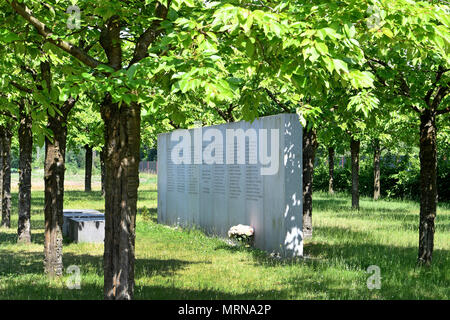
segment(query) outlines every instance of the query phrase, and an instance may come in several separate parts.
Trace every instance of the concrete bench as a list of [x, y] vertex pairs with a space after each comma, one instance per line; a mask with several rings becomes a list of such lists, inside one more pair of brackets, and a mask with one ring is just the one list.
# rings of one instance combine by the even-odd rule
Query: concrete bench
[[104, 217], [96, 217], [90, 216], [92, 217], [72, 218], [68, 218], [69, 226], [69, 230], [68, 235], [70, 239], [77, 243], [85, 242], [94, 243], [103, 243], [105, 236], [105, 222]]
[[96, 210], [84, 209], [64, 209], [63, 212], [63, 226], [62, 228], [63, 236], [68, 236], [69, 234], [69, 224], [68, 220], [71, 218], [98, 217], [104, 217], [104, 214]]

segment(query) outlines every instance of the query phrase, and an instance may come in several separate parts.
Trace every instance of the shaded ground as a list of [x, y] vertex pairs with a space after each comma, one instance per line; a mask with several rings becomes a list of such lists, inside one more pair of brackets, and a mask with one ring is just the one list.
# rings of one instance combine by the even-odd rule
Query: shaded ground
[[[314, 238], [305, 243], [306, 260], [279, 261], [258, 250], [230, 246], [221, 239], [208, 237], [199, 231], [175, 229], [156, 224], [156, 180], [154, 176], [142, 176], [139, 195], [136, 248], [136, 281], [135, 298], [140, 299], [450, 299], [450, 209], [448, 205], [440, 205], [437, 217], [434, 259], [432, 268], [415, 269], [418, 238], [418, 204], [406, 201], [374, 201], [362, 198], [360, 212], [350, 210], [351, 199], [344, 195], [314, 194]], [[69, 275], [55, 281], [50, 281], [42, 274], [43, 244], [43, 190], [32, 193], [32, 215], [33, 245], [16, 245], [17, 210], [17, 193], [13, 194], [13, 226], [11, 230], [0, 229], [0, 299], [102, 299], [103, 286], [102, 245], [64, 243], [64, 266], [77, 265], [81, 271], [81, 290], [69, 290], [66, 285]], [[97, 186], [93, 192], [87, 193], [69, 181], [64, 203], [66, 208], [88, 208], [103, 211], [104, 201]], [[366, 283], [370, 275], [366, 271], [371, 264], [381, 267], [381, 290], [368, 290]]]

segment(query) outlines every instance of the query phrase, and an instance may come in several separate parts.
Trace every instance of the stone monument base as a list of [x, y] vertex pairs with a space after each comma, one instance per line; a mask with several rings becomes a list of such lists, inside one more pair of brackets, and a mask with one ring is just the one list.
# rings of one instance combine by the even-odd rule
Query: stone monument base
[[69, 236], [74, 242], [79, 243], [85, 242], [94, 243], [103, 243], [105, 236], [105, 222], [103, 218], [95, 217], [90, 217], [86, 218], [69, 218]]

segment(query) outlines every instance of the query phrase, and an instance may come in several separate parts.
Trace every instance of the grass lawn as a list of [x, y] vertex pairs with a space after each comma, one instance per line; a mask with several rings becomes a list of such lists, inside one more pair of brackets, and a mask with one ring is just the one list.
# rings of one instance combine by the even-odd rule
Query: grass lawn
[[[230, 246], [222, 239], [206, 236], [198, 230], [182, 230], [156, 224], [156, 176], [142, 175], [139, 194], [136, 245], [135, 299], [450, 299], [450, 204], [440, 204], [436, 220], [435, 248], [432, 268], [414, 268], [417, 255], [419, 208], [418, 203], [406, 201], [373, 201], [367, 198], [361, 198], [361, 209], [358, 213], [350, 210], [351, 200], [348, 195], [331, 196], [319, 193], [314, 194], [314, 238], [306, 242], [304, 249], [307, 259], [292, 261], [279, 261], [258, 250]], [[44, 194], [42, 176], [33, 178], [32, 208], [32, 231], [33, 245], [16, 245], [17, 211], [17, 177], [13, 177], [13, 225], [10, 230], [0, 229], [0, 299], [103, 299], [103, 270], [102, 263], [103, 245], [64, 243], [64, 266], [77, 265], [81, 270], [81, 290], [71, 290], [66, 287], [67, 275], [58, 280], [49, 281], [43, 273]], [[99, 177], [95, 177], [94, 192], [83, 193], [83, 176], [68, 176], [64, 208], [86, 208], [104, 211], [104, 201], [100, 194]], [[369, 275], [366, 270], [369, 265], [378, 265], [381, 270], [381, 290], [368, 290], [366, 283]], [[145, 207], [151, 215], [140, 214]]]

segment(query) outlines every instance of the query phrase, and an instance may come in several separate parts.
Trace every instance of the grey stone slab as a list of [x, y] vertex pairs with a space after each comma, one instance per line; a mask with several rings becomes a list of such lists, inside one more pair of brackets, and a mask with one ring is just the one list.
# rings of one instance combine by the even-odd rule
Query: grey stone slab
[[[199, 227], [209, 233], [225, 237], [230, 227], [240, 224], [249, 225], [255, 229], [255, 246], [269, 252], [277, 252], [286, 257], [303, 256], [302, 211], [303, 206], [302, 187], [302, 128], [297, 114], [280, 114], [278, 115], [259, 118], [251, 123], [243, 121], [201, 128], [201, 137], [209, 128], [218, 129], [225, 140], [228, 129], [255, 129], [278, 130], [278, 159], [279, 167], [276, 173], [262, 176], [260, 169], [266, 167], [259, 161], [255, 164], [248, 161], [249, 148], [260, 148], [260, 136], [258, 135], [256, 147], [246, 143], [246, 157], [245, 164], [226, 164], [227, 154], [234, 149], [228, 149], [224, 141], [223, 153], [218, 155], [224, 159], [223, 164], [194, 163], [195, 151], [191, 152], [191, 164], [175, 164], [172, 160], [172, 150], [179, 143], [171, 139], [171, 133], [158, 134], [158, 222], [169, 225], [192, 226]], [[189, 129], [192, 146], [196, 141], [194, 129]], [[202, 150], [204, 151], [212, 140], [202, 139]], [[270, 135], [267, 136], [269, 154], [273, 151]]]
[[83, 218], [68, 218], [69, 226], [69, 236], [74, 242], [79, 243], [85, 242], [94, 243], [103, 243], [105, 236], [105, 223], [104, 218], [98, 217], [87, 217]]
[[104, 214], [96, 210], [86, 209], [64, 209], [63, 212], [63, 229], [62, 227], [63, 236], [68, 236], [69, 230], [69, 226], [68, 219], [71, 218], [95, 217], [104, 217]]

